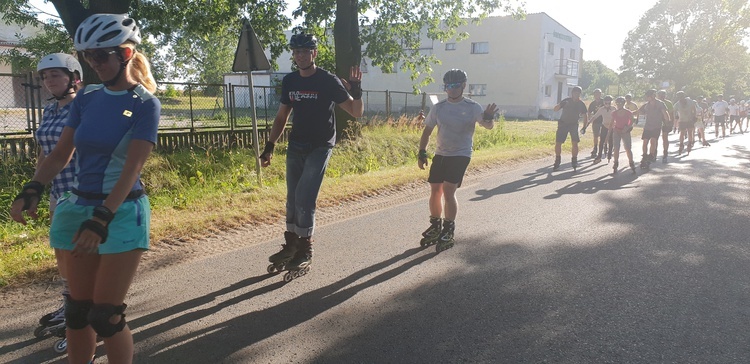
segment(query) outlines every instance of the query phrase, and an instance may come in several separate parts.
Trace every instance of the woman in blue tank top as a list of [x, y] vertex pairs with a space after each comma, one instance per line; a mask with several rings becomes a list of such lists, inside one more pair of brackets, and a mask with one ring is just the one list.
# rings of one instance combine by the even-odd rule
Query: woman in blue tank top
[[77, 152], [75, 181], [71, 191], [60, 198], [50, 232], [51, 246], [64, 251], [70, 290], [65, 309], [68, 345], [68, 360], [73, 363], [89, 362], [95, 353], [97, 335], [103, 339], [110, 362], [129, 363], [133, 358], [133, 339], [125, 319], [125, 298], [143, 253], [149, 246], [150, 205], [140, 180], [141, 169], [156, 143], [161, 103], [151, 94], [157, 89], [146, 58], [135, 49], [141, 40], [140, 32], [134, 20], [124, 14], [93, 14], [81, 23], [74, 36], [74, 44], [103, 83], [98, 85], [89, 85], [79, 92], [71, 107], [70, 114], [57, 146], [38, 168], [31, 182], [27, 183], [12, 205], [11, 216], [17, 221], [24, 223], [23, 210], [33, 217], [43, 188], [68, 162], [73, 152]]

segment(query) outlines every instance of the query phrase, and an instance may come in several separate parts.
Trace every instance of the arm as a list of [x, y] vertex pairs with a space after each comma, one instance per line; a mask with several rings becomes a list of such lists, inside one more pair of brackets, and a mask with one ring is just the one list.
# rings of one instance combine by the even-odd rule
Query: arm
[[[430, 136], [435, 126], [430, 126], [426, 125], [421, 136], [419, 144], [419, 152], [425, 151], [429, 141]], [[424, 170], [426, 165], [428, 164], [426, 156], [420, 156], [418, 159], [418, 165], [420, 169]]]
[[270, 165], [273, 154], [273, 149], [277, 140], [279, 139], [286, 125], [293, 106], [281, 103], [280, 105], [273, 123], [269, 138], [265, 145], [264, 149], [259, 157], [261, 161], [261, 166], [266, 167]]
[[352, 116], [358, 118], [363, 116], [364, 109], [364, 105], [361, 99], [353, 100], [355, 99], [349, 99], [337, 105]]
[[[73, 140], [74, 129], [65, 126], [58, 142], [53, 150], [46, 158], [40, 148], [39, 154], [41, 158], [37, 163], [36, 169], [31, 181], [35, 181], [44, 186], [48, 185], [52, 180], [69, 162], [74, 151]], [[21, 194], [11, 203], [10, 214], [11, 218], [15, 221], [25, 225], [26, 221], [23, 215], [24, 209], [31, 218], [37, 219], [37, 207], [41, 197], [37, 195], [37, 191], [33, 189], [26, 189], [21, 193], [32, 193], [36, 198], [32, 197], [28, 197], [21, 198]], [[28, 206], [24, 206], [27, 204], [28, 199]]]
[[552, 109], [556, 112], [562, 109], [567, 103], [568, 99], [567, 98], [562, 100]]

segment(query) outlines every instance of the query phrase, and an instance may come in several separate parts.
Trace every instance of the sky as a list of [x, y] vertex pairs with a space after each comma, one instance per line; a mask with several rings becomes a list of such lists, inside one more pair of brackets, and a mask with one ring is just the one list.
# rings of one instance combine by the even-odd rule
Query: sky
[[[525, 0], [527, 13], [533, 13], [544, 12], [582, 39], [583, 56], [585, 60], [599, 60], [614, 71], [618, 71], [621, 64], [621, 49], [628, 32], [637, 26], [640, 18], [646, 11], [655, 5], [656, 0], [630, 0], [625, 4], [615, 7], [602, 0]], [[32, 4], [50, 13], [56, 13], [53, 5], [42, 0], [30, 0]], [[289, 13], [298, 6], [298, 0], [287, 0]]]
[[627, 37], [628, 32], [636, 27], [643, 14], [656, 4], [657, 0], [631, 0], [615, 7], [616, 2], [610, 2], [598, 0], [526, 0], [526, 13], [535, 13], [544, 12], [575, 34], [581, 38], [581, 46], [584, 60], [592, 61], [599, 60], [611, 69], [619, 73], [619, 68], [622, 64], [621, 57], [623, 43]]

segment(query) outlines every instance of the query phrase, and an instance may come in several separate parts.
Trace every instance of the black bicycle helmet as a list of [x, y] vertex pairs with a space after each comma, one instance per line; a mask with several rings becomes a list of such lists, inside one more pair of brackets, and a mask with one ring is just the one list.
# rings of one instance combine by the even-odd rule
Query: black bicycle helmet
[[467, 74], [463, 70], [457, 69], [452, 69], [444, 74], [443, 80], [444, 84], [462, 83], [467, 81]]
[[317, 39], [314, 35], [305, 33], [306, 32], [302, 32], [297, 34], [292, 35], [289, 44], [290, 49], [306, 48], [307, 49], [317, 49]]

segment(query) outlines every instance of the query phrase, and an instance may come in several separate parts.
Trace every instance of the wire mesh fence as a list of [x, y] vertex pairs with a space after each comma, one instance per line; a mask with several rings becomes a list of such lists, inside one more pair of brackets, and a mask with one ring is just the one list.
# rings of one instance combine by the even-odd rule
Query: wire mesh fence
[[[280, 104], [281, 90], [280, 86], [254, 86], [252, 96], [248, 85], [183, 83], [179, 82], [159, 82], [156, 94], [162, 105], [159, 128], [162, 133], [178, 141], [171, 144], [183, 146], [205, 139], [199, 133], [210, 134], [212, 139], [235, 140], [238, 135], [245, 139], [244, 132], [251, 128], [253, 111], [249, 97], [253, 97], [256, 118], [260, 133], [265, 133], [270, 129]], [[11, 154], [18, 154], [13, 150], [26, 150], [41, 120], [43, 107], [55, 101], [43, 86], [41, 81], [35, 73], [22, 74], [0, 74], [0, 83], [9, 87], [0, 88], [0, 149]], [[431, 103], [427, 103], [428, 95], [409, 92], [365, 90], [362, 97], [366, 120], [386, 121], [404, 116], [411, 118], [417, 116], [421, 110], [427, 112]], [[234, 136], [215, 136], [223, 131], [234, 133]]]

